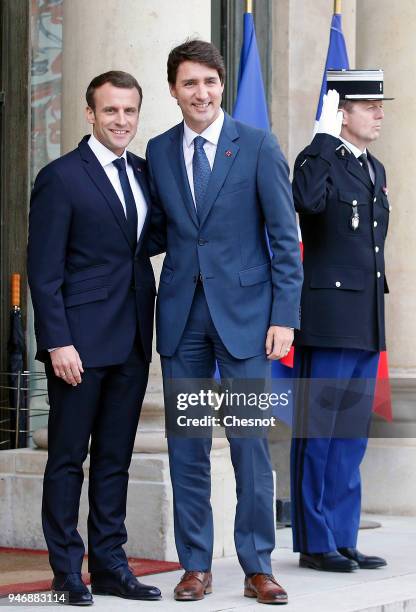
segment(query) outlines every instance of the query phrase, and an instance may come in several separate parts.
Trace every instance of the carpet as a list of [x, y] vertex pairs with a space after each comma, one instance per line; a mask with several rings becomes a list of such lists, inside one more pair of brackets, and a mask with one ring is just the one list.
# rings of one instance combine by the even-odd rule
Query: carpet
[[[48, 552], [28, 549], [17, 549], [0, 547], [0, 597], [10, 594], [37, 592], [49, 590], [53, 576], [48, 559]], [[178, 563], [138, 558], [128, 558], [128, 563], [136, 576], [141, 576], [178, 570], [182, 566]], [[82, 576], [85, 583], [89, 584], [89, 575], [87, 567], [87, 557], [85, 555], [82, 568]]]

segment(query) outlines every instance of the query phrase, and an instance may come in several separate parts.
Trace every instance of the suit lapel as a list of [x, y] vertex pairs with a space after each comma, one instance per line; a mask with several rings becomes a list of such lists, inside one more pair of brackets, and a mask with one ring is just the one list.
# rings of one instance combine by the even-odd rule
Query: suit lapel
[[[345, 145], [338, 147], [337, 152], [338, 157], [346, 164], [346, 168], [349, 173], [359, 180], [372, 192], [374, 188], [370, 178], [362, 167], [360, 163], [356, 157], [348, 150], [347, 155], [345, 152]], [[344, 154], [341, 152], [344, 148]]]
[[200, 218], [200, 226], [204, 223], [216, 199], [237, 156], [240, 147], [234, 142], [239, 136], [234, 120], [225, 113], [224, 119], [224, 123], [218, 143], [213, 167], [210, 179], [208, 185], [203, 208]]
[[122, 232], [130, 247], [131, 245], [127, 231], [127, 224], [122, 205], [114, 189], [103, 168], [90, 148], [87, 141], [90, 136], [86, 136], [79, 144], [79, 149], [84, 165], [85, 170], [93, 182], [100, 191], [111, 210]]
[[177, 184], [178, 189], [183, 199], [186, 208], [192, 220], [197, 227], [199, 227], [199, 223], [188, 179], [184, 160], [183, 149], [183, 123], [178, 125], [171, 137], [171, 142], [168, 156], [170, 165]]
[[149, 208], [151, 204], [151, 197], [147, 177], [147, 171], [146, 167], [145, 162], [132, 155], [131, 153], [127, 151], [127, 157], [129, 165], [131, 166], [134, 172], [135, 177], [142, 191], [144, 197]]
[[151, 209], [151, 197], [147, 177], [147, 171], [145, 163], [135, 157], [129, 152], [127, 152], [128, 161], [133, 169], [135, 177], [140, 187], [146, 202], [147, 206], [146, 214], [142, 230], [136, 246], [135, 253], [138, 254], [143, 243], [144, 236], [145, 236], [150, 217]]

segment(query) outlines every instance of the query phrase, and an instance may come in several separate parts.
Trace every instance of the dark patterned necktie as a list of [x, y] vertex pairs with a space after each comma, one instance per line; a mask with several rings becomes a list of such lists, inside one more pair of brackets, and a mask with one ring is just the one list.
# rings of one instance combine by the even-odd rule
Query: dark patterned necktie
[[359, 162], [361, 163], [362, 167], [366, 174], [369, 178], [372, 183], [371, 175], [369, 169], [368, 159], [366, 154], [364, 153], [358, 157]]
[[119, 178], [123, 193], [125, 202], [128, 233], [129, 239], [132, 244], [137, 244], [137, 227], [138, 221], [136, 204], [127, 174], [125, 158], [121, 157], [113, 161], [114, 166], [116, 167], [119, 173]]
[[198, 217], [201, 218], [207, 188], [211, 173], [211, 168], [203, 146], [206, 141], [201, 135], [194, 138], [193, 171], [193, 177], [195, 201]]

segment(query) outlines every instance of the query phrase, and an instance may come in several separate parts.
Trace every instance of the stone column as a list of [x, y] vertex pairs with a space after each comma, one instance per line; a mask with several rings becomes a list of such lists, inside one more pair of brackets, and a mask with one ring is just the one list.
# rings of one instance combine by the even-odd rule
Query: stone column
[[86, 87], [94, 76], [111, 69], [118, 69], [130, 72], [136, 77], [143, 89], [143, 101], [138, 134], [129, 148], [139, 155], [144, 155], [146, 144], [149, 138], [169, 128], [181, 119], [180, 112], [169, 93], [166, 74], [166, 61], [170, 49], [192, 35], [209, 40], [211, 18], [210, 3], [205, 0], [179, 0], [172, 2], [159, 0], [64, 0], [63, 37], [63, 61], [62, 148], [64, 153], [74, 147], [82, 136], [90, 131], [90, 126], [85, 122], [83, 113]]
[[416, 319], [414, 315], [416, 292], [414, 281], [416, 270], [416, 253], [413, 247], [414, 239], [414, 145], [416, 137], [416, 126], [412, 111], [416, 94], [416, 82], [413, 77], [416, 43], [414, 35], [414, 25], [416, 18], [416, 3], [412, 0], [401, 0], [400, 6], [387, 0], [368, 0], [357, 4], [357, 68], [383, 68], [385, 75], [385, 93], [397, 99], [385, 102], [385, 117], [380, 139], [370, 148], [386, 167], [389, 198], [392, 207], [386, 253], [386, 271], [390, 292], [386, 299], [387, 341], [391, 376], [393, 380], [393, 412], [395, 422], [401, 425], [402, 436], [410, 437], [377, 439], [371, 440], [363, 467], [364, 485], [364, 505], [368, 510], [416, 515], [416, 473], [412, 468], [416, 463], [416, 443], [415, 434], [416, 419], [414, 410], [416, 362], [415, 344], [416, 340]]

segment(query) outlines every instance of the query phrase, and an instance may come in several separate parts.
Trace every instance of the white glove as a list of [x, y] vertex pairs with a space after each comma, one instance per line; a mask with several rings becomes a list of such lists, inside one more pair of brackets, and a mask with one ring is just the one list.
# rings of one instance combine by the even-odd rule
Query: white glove
[[324, 94], [321, 114], [317, 128], [316, 133], [325, 133], [338, 138], [341, 132], [343, 116], [342, 110], [338, 110], [339, 100], [339, 93], [335, 90], [329, 90], [325, 96]]

